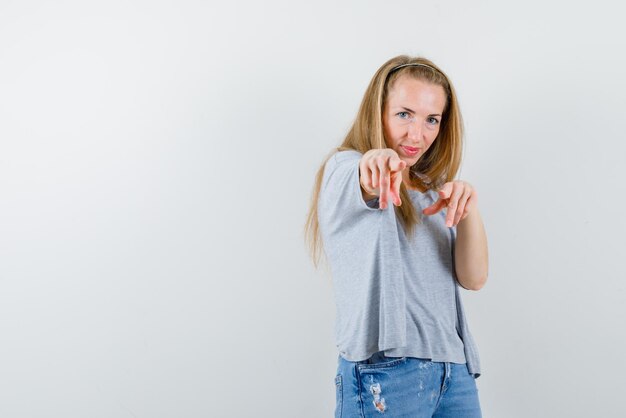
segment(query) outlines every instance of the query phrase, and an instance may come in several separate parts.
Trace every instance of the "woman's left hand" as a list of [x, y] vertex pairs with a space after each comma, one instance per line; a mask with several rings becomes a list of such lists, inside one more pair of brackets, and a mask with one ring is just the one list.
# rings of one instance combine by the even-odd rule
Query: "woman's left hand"
[[456, 225], [462, 220], [466, 218], [477, 206], [477, 192], [470, 184], [464, 181], [456, 180], [458, 181], [446, 182], [438, 192], [439, 196], [439, 200], [429, 207], [424, 209], [423, 212], [426, 215], [432, 215], [447, 207], [446, 226], [451, 227]]

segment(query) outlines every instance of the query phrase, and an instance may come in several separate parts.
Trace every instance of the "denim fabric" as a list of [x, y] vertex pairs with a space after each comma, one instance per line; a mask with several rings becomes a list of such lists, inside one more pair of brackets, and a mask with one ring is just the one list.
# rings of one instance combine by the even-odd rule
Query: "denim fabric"
[[385, 357], [382, 350], [366, 360], [354, 362], [347, 361], [339, 354], [337, 372], [335, 379], [336, 395], [335, 418], [401, 417], [412, 418], [482, 418], [475, 378], [470, 374], [466, 364], [443, 362], [434, 362], [430, 360], [411, 357]]

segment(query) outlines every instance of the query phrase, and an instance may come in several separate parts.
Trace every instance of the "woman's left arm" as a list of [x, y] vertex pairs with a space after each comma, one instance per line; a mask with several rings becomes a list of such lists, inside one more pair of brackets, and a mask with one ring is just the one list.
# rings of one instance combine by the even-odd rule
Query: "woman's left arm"
[[476, 190], [468, 183], [463, 181], [446, 182], [439, 191], [439, 201], [422, 211], [427, 215], [432, 215], [447, 207], [446, 224], [449, 228], [457, 224], [457, 233], [455, 245], [455, 260], [456, 275], [460, 285], [469, 290], [480, 290], [487, 281], [488, 271], [488, 252], [487, 239], [483, 223], [478, 209], [477, 196]]
[[455, 245], [455, 263], [457, 279], [464, 288], [471, 290], [479, 290], [483, 287], [487, 280], [488, 272], [488, 252], [487, 239], [483, 223], [477, 206], [462, 220], [457, 224], [457, 235]]

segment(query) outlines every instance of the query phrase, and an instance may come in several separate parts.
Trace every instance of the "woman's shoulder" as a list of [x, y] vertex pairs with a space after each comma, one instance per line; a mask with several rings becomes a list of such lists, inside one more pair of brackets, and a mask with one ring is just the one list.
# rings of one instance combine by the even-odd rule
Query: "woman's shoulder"
[[349, 164], [350, 162], [359, 161], [363, 155], [361, 153], [355, 150], [338, 150], [329, 157], [326, 163], [326, 168], [327, 168], [344, 164]]
[[361, 158], [363, 154], [358, 151], [354, 150], [339, 150], [334, 154], [334, 158], [335, 158], [337, 162], [342, 162], [340, 161], [359, 159]]

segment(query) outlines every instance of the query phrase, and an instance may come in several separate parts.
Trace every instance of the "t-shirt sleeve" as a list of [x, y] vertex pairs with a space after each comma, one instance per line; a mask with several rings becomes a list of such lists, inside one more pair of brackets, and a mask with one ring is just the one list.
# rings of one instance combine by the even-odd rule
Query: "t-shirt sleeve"
[[321, 190], [321, 194], [325, 208], [334, 212], [339, 211], [342, 217], [348, 217], [366, 212], [378, 211], [378, 198], [368, 201], [363, 199], [359, 178], [359, 165], [362, 154], [355, 151], [343, 151], [335, 154], [326, 162]]
[[[389, 233], [396, 230], [396, 215], [392, 204], [383, 210], [379, 209], [378, 197], [366, 202], [363, 197], [359, 176], [359, 165], [362, 154], [356, 151], [342, 151], [335, 154], [327, 161], [322, 182], [318, 204], [318, 218], [323, 239], [329, 246], [342, 243], [341, 248], [333, 248], [345, 255], [358, 247], [365, 240], [376, 240], [389, 237]], [[353, 249], [346, 248], [349, 244]]]

